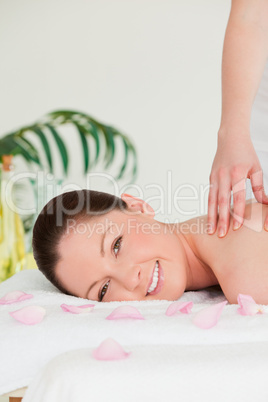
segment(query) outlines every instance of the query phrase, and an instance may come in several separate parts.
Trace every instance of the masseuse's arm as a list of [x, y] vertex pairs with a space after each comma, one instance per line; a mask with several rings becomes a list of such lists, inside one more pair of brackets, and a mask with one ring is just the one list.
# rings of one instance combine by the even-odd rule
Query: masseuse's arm
[[[218, 236], [223, 237], [229, 230], [231, 190], [233, 192], [233, 200], [234, 214], [233, 229], [238, 229], [243, 223], [245, 207], [246, 188], [246, 178], [250, 178], [255, 197], [259, 202], [268, 203], [268, 197], [264, 194], [262, 169], [250, 138], [250, 121], [252, 105], [260, 83], [268, 55], [268, 0], [233, 0], [229, 19], [224, 40], [222, 64], [222, 111], [220, 127], [218, 133], [218, 146], [210, 176], [210, 189], [208, 207], [208, 221], [212, 227], [210, 233], [215, 233], [218, 223]], [[268, 216], [265, 225], [268, 231]], [[217, 223], [218, 206], [219, 208], [219, 218]]]

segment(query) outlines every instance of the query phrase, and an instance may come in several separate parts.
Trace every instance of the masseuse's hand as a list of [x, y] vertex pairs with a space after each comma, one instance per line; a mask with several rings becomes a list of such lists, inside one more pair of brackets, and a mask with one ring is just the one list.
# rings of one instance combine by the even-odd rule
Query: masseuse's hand
[[[208, 206], [208, 222], [210, 226], [209, 234], [213, 234], [216, 230], [218, 225], [218, 237], [224, 237], [227, 233], [229, 228], [230, 216], [230, 212], [231, 190], [233, 193], [233, 229], [236, 230], [243, 224], [246, 199], [246, 178], [250, 179], [254, 194], [257, 201], [263, 203], [268, 204], [268, 198], [265, 194], [263, 184], [263, 174], [260, 163], [250, 138], [250, 132], [239, 135], [237, 132], [229, 133], [219, 130], [218, 137], [218, 146], [211, 171], [210, 180], [210, 188]], [[268, 215], [265, 220], [264, 228], [268, 231]]]

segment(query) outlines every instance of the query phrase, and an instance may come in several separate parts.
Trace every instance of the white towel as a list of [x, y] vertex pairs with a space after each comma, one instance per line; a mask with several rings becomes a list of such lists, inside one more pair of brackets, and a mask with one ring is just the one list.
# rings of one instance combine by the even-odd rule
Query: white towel
[[44, 368], [40, 371], [26, 392], [23, 402], [76, 402], [80, 401], [115, 402], [161, 402], [165, 401], [174, 402], [191, 402], [196, 401], [227, 402], [268, 402], [267, 377], [268, 342], [261, 343], [243, 343], [231, 345], [152, 345], [140, 346], [132, 345], [125, 349], [132, 352], [127, 359], [119, 361], [97, 361], [92, 358], [91, 349], [81, 349], [63, 354], [55, 358]]
[[[203, 330], [193, 325], [192, 320], [194, 313], [212, 303], [217, 303], [225, 299], [222, 293], [217, 290], [207, 290], [185, 293], [180, 300], [194, 302], [192, 314], [188, 315], [182, 314], [170, 317], [164, 314], [171, 302], [162, 300], [158, 301], [95, 303], [96, 305], [91, 313], [77, 315], [64, 312], [60, 307], [61, 303], [77, 305], [89, 304], [88, 300], [65, 295], [59, 292], [39, 271], [22, 271], [0, 285], [0, 298], [10, 291], [19, 290], [33, 294], [34, 298], [18, 303], [4, 306], [0, 306], [0, 354], [1, 358], [0, 373], [0, 394], [28, 385], [39, 370], [53, 358], [63, 353], [82, 348], [95, 348], [106, 338], [111, 337], [125, 347], [142, 345], [150, 348], [156, 345], [184, 346], [218, 345], [266, 342], [268, 338], [268, 314], [247, 317], [237, 314], [237, 305], [226, 305], [217, 326], [209, 330]], [[23, 325], [12, 318], [8, 313], [27, 305], [38, 305], [44, 307], [47, 313], [43, 321], [37, 325], [31, 326]], [[111, 321], [105, 319], [116, 307], [123, 304], [128, 304], [138, 308], [146, 320], [121, 320]]]

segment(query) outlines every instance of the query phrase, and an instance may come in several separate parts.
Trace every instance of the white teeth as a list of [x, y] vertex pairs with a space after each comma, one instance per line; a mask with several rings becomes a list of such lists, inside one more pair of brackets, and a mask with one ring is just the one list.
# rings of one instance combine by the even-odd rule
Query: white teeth
[[155, 290], [156, 287], [158, 282], [158, 262], [157, 260], [155, 267], [155, 268], [153, 276], [153, 280], [151, 285], [148, 291], [148, 293], [150, 293]]

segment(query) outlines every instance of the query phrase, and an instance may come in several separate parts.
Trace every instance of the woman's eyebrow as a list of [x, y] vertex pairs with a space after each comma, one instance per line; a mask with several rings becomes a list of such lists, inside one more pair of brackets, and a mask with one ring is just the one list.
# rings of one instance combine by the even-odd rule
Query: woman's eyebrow
[[111, 223], [110, 226], [107, 228], [102, 237], [101, 244], [101, 246], [100, 253], [103, 258], [105, 255], [104, 246], [104, 242], [106, 234], [112, 225]]
[[[104, 247], [104, 243], [105, 237], [108, 231], [112, 225], [113, 224], [110, 224], [104, 233], [102, 237], [101, 242], [100, 253], [103, 258], [105, 255]], [[92, 283], [88, 289], [85, 295], [85, 299], [86, 299], [92, 288], [96, 285], [98, 281], [96, 281]]]

